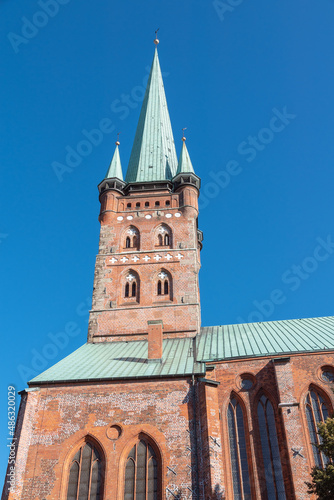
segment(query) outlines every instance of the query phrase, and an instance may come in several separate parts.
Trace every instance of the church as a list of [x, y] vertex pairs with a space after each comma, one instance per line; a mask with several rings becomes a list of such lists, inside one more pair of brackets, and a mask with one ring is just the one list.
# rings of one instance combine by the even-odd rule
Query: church
[[313, 465], [323, 466], [326, 459], [318, 450], [317, 424], [333, 412], [334, 350], [334, 317], [328, 317], [202, 327], [198, 276], [201, 265], [202, 232], [198, 226], [198, 201], [201, 180], [192, 162], [183, 136], [181, 154], [177, 157], [155, 39], [156, 47], [126, 175], [123, 177], [118, 141], [106, 176], [98, 186], [101, 208], [99, 218], [101, 227], [87, 342], [70, 355], [28, 382], [28, 388], [20, 392], [21, 402], [15, 430], [16, 461], [14, 485], [6, 479], [1, 500], [219, 500], [304, 500], [309, 498], [306, 483]]

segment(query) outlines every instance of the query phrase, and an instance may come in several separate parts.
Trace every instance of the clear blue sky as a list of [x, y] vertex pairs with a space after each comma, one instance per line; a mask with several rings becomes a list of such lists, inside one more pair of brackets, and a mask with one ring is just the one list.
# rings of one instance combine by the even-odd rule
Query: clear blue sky
[[[117, 132], [121, 131], [121, 159], [125, 171], [139, 115], [143, 81], [152, 62], [154, 30], [159, 27], [159, 55], [178, 155], [181, 147], [181, 127], [186, 127], [187, 144], [195, 170], [202, 179], [200, 226], [205, 236], [200, 277], [203, 325], [333, 315], [334, 249], [333, 207], [334, 109], [333, 86], [334, 0], [240, 1], [238, 6], [229, 7], [229, 0], [219, 2], [187, 0], [152, 1], [66, 0], [48, 3], [43, 1], [3, 0], [0, 7], [1, 45], [1, 190], [2, 216], [0, 228], [2, 329], [1, 424], [0, 458], [3, 472], [7, 454], [7, 386], [13, 384], [19, 391], [27, 386], [25, 381], [65, 356], [85, 342], [99, 232], [97, 184], [103, 179], [112, 156]], [[54, 167], [56, 162], [66, 165], [66, 148], [76, 149], [85, 138], [83, 131], [95, 130], [106, 117], [115, 131], [103, 134], [103, 141], [77, 160], [78, 164], [57, 177]], [[55, 335], [66, 330], [66, 340], [56, 346]]]

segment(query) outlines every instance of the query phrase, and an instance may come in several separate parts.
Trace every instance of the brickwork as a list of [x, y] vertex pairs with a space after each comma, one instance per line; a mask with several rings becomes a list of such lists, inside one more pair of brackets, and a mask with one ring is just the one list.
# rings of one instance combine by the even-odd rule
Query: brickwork
[[[68, 386], [44, 388], [36, 392], [24, 395], [28, 405], [35, 409], [30, 417], [32, 424], [25, 434], [21, 435], [20, 444], [21, 462], [23, 467], [16, 491], [8, 496], [4, 493], [2, 499], [40, 500], [44, 498], [51, 500], [66, 498], [68, 474], [68, 463], [83, 439], [89, 436], [104, 454], [105, 462], [104, 500], [123, 499], [124, 469], [127, 454], [139, 436], [145, 436], [154, 445], [161, 457], [162, 482], [160, 487], [162, 498], [173, 498], [172, 493], [182, 492], [182, 498], [192, 498], [191, 493], [195, 486], [193, 455], [194, 445], [192, 388], [190, 380], [174, 380], [172, 381], [158, 381]], [[113, 432], [116, 425], [120, 430], [120, 434]]]
[[[225, 478], [225, 483], [221, 487], [226, 489], [226, 499], [233, 499], [233, 492], [227, 419], [227, 409], [231, 394], [235, 394], [242, 403], [245, 421], [248, 459], [250, 467], [252, 493], [254, 499], [267, 499], [263, 485], [265, 484], [260, 437], [257, 418], [257, 403], [261, 394], [265, 393], [273, 403], [287, 499], [300, 499], [312, 498], [306, 493], [307, 489], [304, 482], [309, 480], [309, 474], [314, 462], [305, 413], [305, 397], [311, 385], [321, 392], [332, 412], [334, 399], [332, 391], [332, 384], [324, 382], [320, 376], [322, 366], [334, 366], [334, 357], [332, 353], [308, 353], [291, 356], [287, 361], [275, 362], [269, 357], [259, 359], [235, 360], [228, 362], [217, 362], [213, 371], [208, 373], [211, 379], [221, 382], [217, 388], [219, 407], [221, 415], [221, 428], [222, 456]], [[244, 373], [255, 381], [252, 389], [248, 390], [241, 389], [241, 377]], [[298, 403], [298, 406], [279, 407], [279, 403]], [[201, 432], [206, 432], [204, 425]], [[205, 457], [205, 461], [209, 462], [209, 458]]]
[[[92, 310], [90, 315], [88, 341], [120, 340], [126, 336], [136, 340], [142, 335], [147, 335], [147, 320], [160, 319], [164, 322], [164, 336], [194, 336], [199, 332], [200, 322], [200, 311], [198, 273], [200, 268], [199, 243], [197, 238], [198, 190], [189, 185], [179, 189], [177, 193], [172, 193], [167, 190], [157, 190], [143, 195], [133, 194], [125, 196], [111, 190], [104, 192], [101, 196], [101, 210], [100, 217], [101, 227], [99, 251], [96, 261]], [[158, 295], [157, 284], [161, 275], [168, 278], [168, 294], [162, 287], [162, 293]], [[136, 283], [136, 291], [133, 295], [132, 284]], [[124, 289], [129, 281], [129, 291]]]

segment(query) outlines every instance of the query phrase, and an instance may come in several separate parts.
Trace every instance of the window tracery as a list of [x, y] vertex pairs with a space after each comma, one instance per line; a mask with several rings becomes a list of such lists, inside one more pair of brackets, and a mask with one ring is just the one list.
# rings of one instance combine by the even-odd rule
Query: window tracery
[[71, 462], [69, 475], [67, 495], [67, 500], [87, 500], [88, 498], [91, 500], [102, 500], [103, 494], [102, 488], [103, 464], [100, 453], [94, 445], [89, 442], [85, 442], [76, 453]]

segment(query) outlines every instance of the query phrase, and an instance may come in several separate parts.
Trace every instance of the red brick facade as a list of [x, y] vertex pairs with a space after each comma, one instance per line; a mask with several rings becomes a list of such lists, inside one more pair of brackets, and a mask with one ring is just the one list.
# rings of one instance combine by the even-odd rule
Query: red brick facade
[[[164, 325], [164, 336], [194, 336], [200, 329], [200, 310], [198, 276], [200, 266], [199, 243], [197, 238], [198, 190], [191, 186], [185, 186], [174, 193], [164, 190], [153, 190], [145, 194], [134, 194], [124, 196], [112, 190], [105, 191], [101, 196], [101, 211], [100, 215], [101, 229], [99, 252], [97, 258], [94, 285], [93, 302], [89, 325], [89, 340], [102, 341], [125, 338], [138, 339], [147, 335], [147, 320], [162, 320]], [[160, 272], [166, 274], [169, 282], [168, 294], [157, 295], [157, 286]], [[129, 273], [131, 278], [128, 297], [124, 296]], [[132, 297], [132, 284], [136, 280], [136, 293]]]

